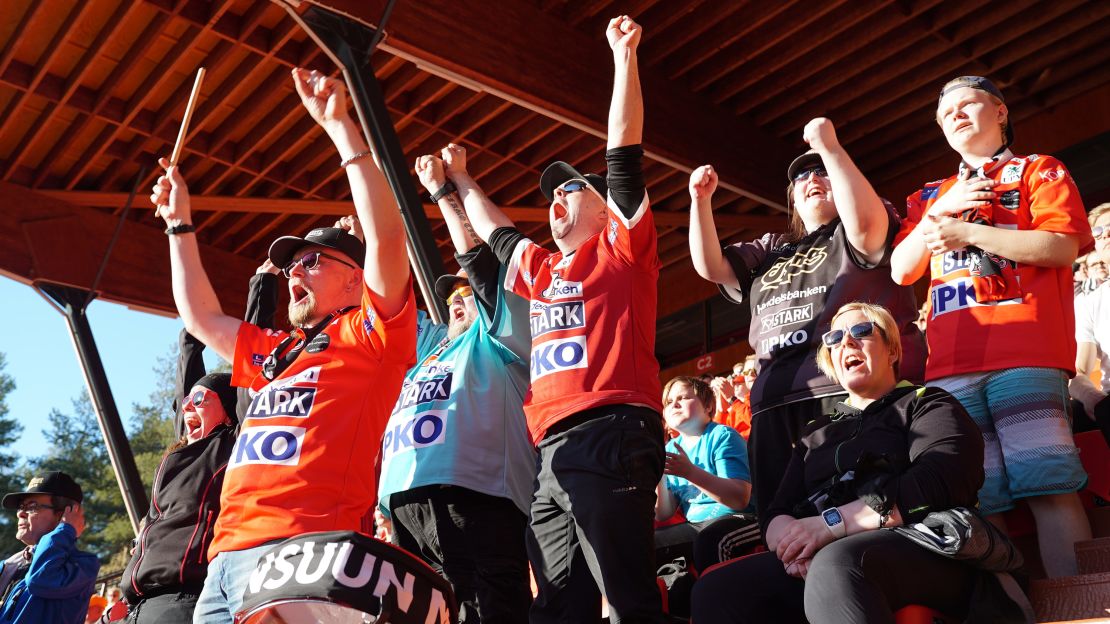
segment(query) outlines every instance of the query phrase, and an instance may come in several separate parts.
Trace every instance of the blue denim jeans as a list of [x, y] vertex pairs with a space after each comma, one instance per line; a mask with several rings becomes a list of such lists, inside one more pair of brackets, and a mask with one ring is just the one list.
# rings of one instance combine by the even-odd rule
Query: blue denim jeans
[[274, 545], [267, 544], [249, 549], [219, 553], [209, 564], [207, 577], [196, 604], [193, 620], [194, 624], [234, 624], [234, 613], [240, 609], [247, 584], [259, 558]]

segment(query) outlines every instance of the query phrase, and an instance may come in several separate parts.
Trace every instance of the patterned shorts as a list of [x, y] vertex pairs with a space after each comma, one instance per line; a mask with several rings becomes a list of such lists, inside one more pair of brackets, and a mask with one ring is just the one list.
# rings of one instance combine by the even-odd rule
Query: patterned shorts
[[987, 515], [1013, 509], [1015, 499], [1076, 491], [1086, 485], [1087, 476], [1081, 464], [1071, 431], [1069, 410], [1068, 377], [1063, 370], [1049, 368], [1022, 367], [989, 372], [955, 375], [931, 381], [928, 385], [943, 388], [957, 398], [969, 413], [982, 432], [985, 448], [985, 483], [979, 494], [981, 512]]

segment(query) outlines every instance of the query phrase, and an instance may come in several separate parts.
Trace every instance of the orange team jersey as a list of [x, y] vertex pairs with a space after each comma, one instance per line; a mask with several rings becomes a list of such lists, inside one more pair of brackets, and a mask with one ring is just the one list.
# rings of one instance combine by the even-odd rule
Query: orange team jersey
[[727, 425], [735, 430], [746, 440], [748, 439], [750, 434], [752, 413], [750, 405], [747, 400], [740, 399], [730, 403], [718, 398], [717, 402], [718, 406], [716, 420], [721, 424]]
[[[1013, 367], [1048, 367], [1074, 372], [1075, 352], [1072, 274], [1069, 266], [1054, 268], [1026, 265], [1006, 259], [1016, 276], [1018, 295], [1001, 301], [977, 302], [966, 250], [956, 250], [930, 257], [930, 304], [926, 334], [929, 350], [926, 368], [927, 381], [953, 375], [998, 370]], [[1016, 157], [1008, 149], [979, 173], [997, 182], [996, 197], [990, 211], [992, 226], [1006, 229], [1031, 230], [1076, 235], [1081, 253], [1092, 246], [1092, 237], [1080, 194], [1063, 163], [1048, 155]], [[928, 183], [907, 199], [907, 215], [895, 243], [902, 242], [934, 202], [958, 180], [956, 175], [945, 180]]]
[[305, 346], [298, 357], [270, 383], [261, 373], [264, 360], [288, 334], [242, 323], [235, 344], [232, 384], [252, 389], [253, 398], [229, 460], [209, 560], [220, 552], [244, 549], [307, 532], [359, 530], [361, 517], [376, 504], [376, 481], [372, 463], [407, 369], [415, 364], [416, 308], [410, 286], [404, 307], [394, 318], [382, 319], [376, 312], [364, 283], [361, 306], [339, 315]]
[[658, 363], [654, 355], [659, 264], [654, 221], [646, 194], [631, 219], [626, 219], [610, 197], [608, 205], [610, 216], [607, 226], [570, 255], [546, 250], [525, 238], [517, 244], [507, 268], [505, 288], [530, 300], [531, 347], [531, 386], [524, 407], [533, 440], [538, 443], [550, 426], [575, 413], [603, 405], [634, 404], [662, 411]]

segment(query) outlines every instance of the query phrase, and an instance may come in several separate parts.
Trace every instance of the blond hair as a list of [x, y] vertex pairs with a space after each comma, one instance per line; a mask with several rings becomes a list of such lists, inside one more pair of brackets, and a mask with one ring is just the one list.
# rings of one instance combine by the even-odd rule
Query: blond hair
[[1099, 217], [1108, 212], [1110, 212], [1110, 201], [1099, 205], [1094, 208], [1089, 212], [1088, 217], [1089, 224], [1093, 227]]
[[663, 389], [662, 395], [665, 402], [672, 387], [677, 384], [684, 384], [694, 391], [695, 396], [704, 406], [708, 415], [712, 418], [715, 411], [715, 404], [713, 391], [709, 384], [700, 378], [682, 375], [673, 378], [667, 382]]
[[[851, 311], [859, 311], [870, 321], [874, 323], [885, 344], [891, 348], [892, 362], [896, 375], [902, 355], [902, 349], [898, 327], [890, 312], [884, 306], [862, 302], [850, 302], [840, 307], [829, 322], [831, 326], [839, 317]], [[818, 368], [828, 377], [839, 383], [832, 361], [831, 350], [822, 340], [815, 358]]]

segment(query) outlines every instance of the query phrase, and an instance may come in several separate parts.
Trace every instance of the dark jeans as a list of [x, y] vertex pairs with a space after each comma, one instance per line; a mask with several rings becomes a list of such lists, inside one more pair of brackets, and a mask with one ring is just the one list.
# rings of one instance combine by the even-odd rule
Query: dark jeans
[[194, 611], [198, 597], [198, 593], [170, 593], [152, 597], [144, 600], [135, 605], [130, 607], [126, 622], [137, 624], [192, 624]]
[[517, 624], [526, 621], [531, 598], [525, 542], [527, 518], [509, 499], [485, 494], [457, 486], [435, 485], [416, 488], [391, 495], [390, 502], [394, 540], [403, 549], [420, 557], [452, 584], [459, 606], [460, 624], [491, 623]]
[[790, 461], [794, 446], [806, 424], [819, 416], [831, 412], [838, 402], [845, 400], [846, 393], [827, 397], [803, 400], [762, 411], [753, 415], [751, 432], [748, 442], [748, 457], [752, 480], [752, 492], [758, 518], [765, 518]]
[[782, 564], [773, 552], [759, 553], [727, 563], [704, 574], [693, 588], [692, 620], [698, 624], [736, 623], [863, 624], [894, 624], [894, 612], [907, 605], [916, 604], [933, 608], [961, 620], [970, 606], [976, 571], [970, 566], [928, 551], [892, 531], [874, 530], [840, 539], [821, 549], [812, 561], [805, 581], [787, 575]]
[[653, 535], [655, 488], [662, 476], [664, 460], [662, 420], [659, 414], [649, 409], [624, 405], [614, 405], [586, 411], [552, 428], [539, 445], [538, 470], [527, 545], [539, 591], [531, 611], [532, 624], [563, 622], [581, 624], [600, 621], [600, 587], [610, 604], [610, 623], [662, 622], [661, 598], [655, 579]]
[[718, 563], [750, 553], [761, 541], [758, 522], [752, 514], [730, 514], [700, 522], [688, 522], [661, 528], [655, 531], [656, 568], [680, 557], [685, 557], [688, 564], [693, 566], [695, 570], [702, 571]]

